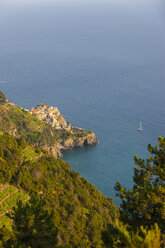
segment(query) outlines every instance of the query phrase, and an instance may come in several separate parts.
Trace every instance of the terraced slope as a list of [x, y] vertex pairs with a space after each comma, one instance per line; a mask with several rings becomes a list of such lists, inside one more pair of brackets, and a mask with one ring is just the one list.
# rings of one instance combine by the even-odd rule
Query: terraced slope
[[29, 195], [25, 193], [21, 190], [19, 190], [15, 187], [11, 185], [7, 184], [1, 184], [0, 187], [0, 228], [3, 226], [9, 227], [10, 229], [12, 222], [11, 224], [11, 220], [7, 215], [7, 213], [11, 212], [13, 207], [16, 206], [17, 201], [26, 201], [29, 199]]

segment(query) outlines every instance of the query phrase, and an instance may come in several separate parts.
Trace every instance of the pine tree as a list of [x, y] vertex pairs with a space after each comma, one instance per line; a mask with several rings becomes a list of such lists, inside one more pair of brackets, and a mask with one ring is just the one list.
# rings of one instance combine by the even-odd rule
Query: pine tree
[[126, 188], [123, 188], [119, 182], [116, 183], [115, 188], [119, 193], [116, 194], [121, 198], [122, 202], [120, 206], [120, 220], [110, 225], [107, 231], [105, 231], [102, 235], [105, 246], [111, 248], [127, 247], [128, 248], [156, 248], [165, 247], [165, 236], [164, 232], [165, 228], [165, 138], [159, 137], [158, 141], [160, 145], [153, 147], [148, 144], [148, 150], [152, 156], [144, 161], [136, 156], [134, 157], [135, 163], [141, 168], [134, 168], [134, 175], [133, 179], [135, 183], [132, 190], [126, 190]]
[[148, 150], [152, 156], [145, 161], [135, 156], [135, 162], [141, 169], [134, 168], [134, 177], [133, 179], [135, 183], [132, 190], [127, 190], [120, 185], [120, 183], [116, 183], [115, 189], [120, 193], [116, 195], [120, 197], [122, 201], [121, 208], [121, 219], [124, 223], [128, 223], [134, 227], [140, 227], [141, 225], [148, 226], [154, 225], [156, 223], [158, 224], [161, 230], [165, 230], [165, 138], [159, 137], [158, 141], [160, 146], [153, 147], [150, 145], [148, 145]]
[[6, 236], [6, 230], [2, 230], [1, 233], [2, 243], [4, 248], [14, 247], [15, 248], [54, 248], [58, 247], [57, 244], [57, 229], [55, 226], [53, 215], [55, 214], [53, 212], [49, 213], [44, 207], [44, 202], [33, 195], [30, 200], [30, 201], [25, 204], [20, 201], [17, 206], [14, 210], [12, 217], [13, 221], [13, 229], [10, 233], [10, 237]]
[[162, 239], [160, 230], [157, 224], [150, 228], [152, 229], [144, 228], [142, 225], [139, 230], [140, 231], [134, 231], [130, 230], [129, 226], [116, 221], [113, 225], [109, 225], [109, 226], [108, 230], [104, 232], [102, 236], [104, 241], [105, 247], [110, 248], [159, 248], [164, 247], [163, 245], [163, 241]]

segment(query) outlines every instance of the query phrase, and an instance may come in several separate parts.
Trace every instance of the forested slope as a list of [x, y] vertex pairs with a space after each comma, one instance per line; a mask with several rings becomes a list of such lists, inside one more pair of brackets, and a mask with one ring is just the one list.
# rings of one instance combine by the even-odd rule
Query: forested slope
[[23, 138], [17, 139], [5, 133], [0, 133], [0, 184], [8, 184], [13, 185], [19, 190], [29, 195], [35, 193], [44, 200], [46, 209], [50, 211], [54, 209], [54, 218], [56, 225], [59, 229], [58, 239], [60, 244], [69, 247], [102, 247], [103, 245], [101, 238], [101, 231], [106, 229], [108, 223], [111, 223], [116, 217], [118, 213], [117, 209], [114, 205], [112, 199], [108, 199], [99, 191], [85, 179], [81, 177], [79, 173], [75, 173], [70, 167], [71, 166], [60, 159], [56, 159], [45, 151], [39, 148], [30, 147]]

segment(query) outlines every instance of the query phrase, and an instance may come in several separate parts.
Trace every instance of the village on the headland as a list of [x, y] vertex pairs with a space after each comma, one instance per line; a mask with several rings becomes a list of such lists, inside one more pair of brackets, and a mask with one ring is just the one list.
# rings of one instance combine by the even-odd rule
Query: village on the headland
[[[47, 104], [38, 104], [36, 108], [32, 107], [31, 110], [17, 106], [20, 108], [24, 111], [28, 112], [32, 115], [36, 117], [40, 120], [52, 126], [53, 128], [58, 129], [64, 129], [67, 131], [72, 133], [74, 130], [78, 130], [80, 131], [84, 129], [74, 126], [72, 126], [70, 122], [66, 122], [64, 118], [61, 114], [57, 107], [50, 106]], [[6, 97], [3, 104], [6, 105], [10, 105], [15, 106], [17, 105], [9, 101], [8, 100]]]
[[50, 106], [46, 104], [40, 104], [36, 106], [38, 107], [32, 107], [30, 111], [26, 109], [23, 110], [30, 112], [29, 113], [36, 117], [40, 120], [44, 121], [47, 125], [48, 124], [57, 129], [64, 129], [68, 131], [71, 130], [71, 125], [70, 123], [65, 121], [65, 120], [61, 114], [57, 107]]
[[[64, 129], [69, 132], [72, 133], [77, 130], [82, 131], [83, 131], [83, 129], [78, 127], [73, 126], [68, 122], [66, 122], [64, 118], [61, 114], [57, 107], [50, 106], [47, 104], [38, 104], [36, 108], [32, 107], [31, 110], [26, 109], [19, 106], [18, 107], [22, 109], [24, 111], [28, 112], [32, 115], [36, 117], [40, 120], [52, 126], [53, 128], [58, 129]], [[0, 92], [0, 105], [2, 101], [2, 103], [5, 107], [7, 105], [18, 106], [17, 105], [13, 103], [9, 101], [8, 100], [3, 94], [4, 93]]]

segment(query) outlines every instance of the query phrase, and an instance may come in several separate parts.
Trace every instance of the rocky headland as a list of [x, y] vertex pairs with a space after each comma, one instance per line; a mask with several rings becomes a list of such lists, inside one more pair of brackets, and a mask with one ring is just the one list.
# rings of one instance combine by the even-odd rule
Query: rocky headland
[[21, 108], [8, 100], [2, 92], [0, 92], [0, 131], [9, 133], [11, 135], [17, 138], [23, 137], [28, 143], [34, 146], [38, 146], [46, 150], [51, 154], [56, 157], [62, 157], [62, 151], [70, 150], [76, 147], [81, 147], [90, 145], [94, 145], [98, 144], [98, 140], [95, 135], [93, 131], [80, 128], [72, 126], [69, 122], [66, 121], [60, 112], [57, 107], [50, 106], [46, 104], [40, 104], [30, 110]]
[[95, 135], [94, 132], [91, 131], [91, 132], [87, 134], [82, 136], [83, 137], [77, 137], [76, 135], [69, 138], [65, 140], [62, 140], [53, 146], [45, 146], [44, 149], [48, 151], [51, 154], [56, 157], [62, 158], [62, 152], [65, 151], [71, 150], [75, 148], [80, 148], [84, 146], [88, 146], [95, 145], [99, 143], [98, 140]]
[[69, 137], [66, 139], [62, 139], [57, 143], [53, 145], [55, 146], [45, 146], [44, 148], [56, 157], [62, 157], [62, 151], [72, 150], [73, 148], [77, 147], [81, 147], [90, 145], [94, 145], [98, 144], [98, 140], [95, 135], [93, 131], [84, 130], [81, 128], [75, 127], [70, 124], [70, 122], [66, 121], [62, 115], [57, 107], [50, 106], [46, 104], [40, 104], [35, 108], [32, 107], [30, 111], [26, 109], [25, 111], [27, 111], [31, 114], [36, 117], [40, 120], [56, 129], [63, 131], [69, 134]]

